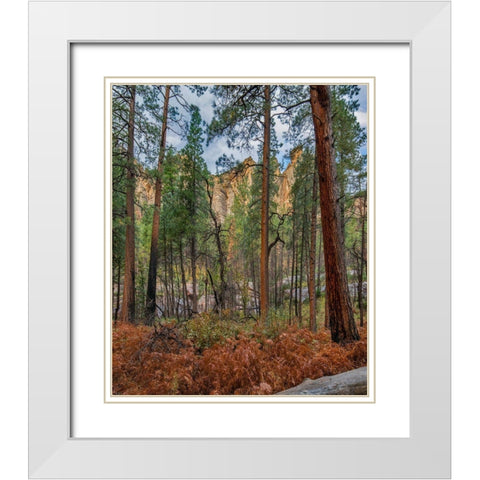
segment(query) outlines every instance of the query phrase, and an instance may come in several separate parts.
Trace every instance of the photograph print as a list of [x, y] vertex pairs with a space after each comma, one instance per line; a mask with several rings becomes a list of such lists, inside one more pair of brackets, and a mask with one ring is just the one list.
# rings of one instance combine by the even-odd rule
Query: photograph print
[[306, 84], [186, 84], [144, 83], [112, 84], [107, 92], [111, 103], [109, 157], [106, 161], [110, 172], [111, 231], [110, 246], [111, 310], [111, 392], [113, 396], [288, 396], [367, 396], [367, 368], [369, 324], [368, 291], [369, 216], [368, 211], [369, 171], [367, 153], [369, 84], [350, 84], [346, 78], [344, 83]]

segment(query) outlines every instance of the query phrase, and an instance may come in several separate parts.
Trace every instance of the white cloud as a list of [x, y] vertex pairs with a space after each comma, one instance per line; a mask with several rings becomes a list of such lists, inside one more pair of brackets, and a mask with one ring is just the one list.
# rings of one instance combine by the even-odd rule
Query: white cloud
[[362, 128], [366, 128], [367, 126], [368, 120], [368, 116], [367, 112], [363, 111], [357, 111], [356, 110], [355, 115], [359, 123]]

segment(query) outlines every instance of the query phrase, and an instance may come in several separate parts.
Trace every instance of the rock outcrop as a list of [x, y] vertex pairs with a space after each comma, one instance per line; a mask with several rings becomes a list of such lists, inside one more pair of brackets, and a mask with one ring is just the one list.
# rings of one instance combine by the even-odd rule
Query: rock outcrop
[[219, 175], [214, 175], [213, 204], [213, 208], [220, 222], [223, 223], [226, 217], [231, 213], [234, 201], [239, 192], [239, 188], [243, 185], [251, 188], [254, 170], [258, 167], [251, 157], [247, 157], [242, 163], [230, 170]]
[[367, 367], [360, 368], [332, 376], [328, 376], [313, 380], [307, 379], [299, 385], [284, 391], [278, 393], [275, 395], [367, 395]]
[[[231, 213], [235, 197], [238, 195], [241, 186], [251, 187], [252, 184], [254, 171], [261, 168], [250, 156], [242, 162], [242, 163], [230, 170], [214, 177], [214, 189], [213, 208], [222, 224], [226, 217]], [[273, 199], [277, 206], [280, 213], [286, 213], [291, 207], [290, 193], [294, 180], [294, 172], [296, 164], [302, 153], [300, 148], [292, 152], [291, 161], [282, 173], [278, 168], [273, 177], [273, 181], [277, 184], [278, 190]]]
[[[241, 187], [251, 187], [255, 170], [262, 168], [250, 156], [240, 164], [228, 171], [218, 175], [213, 176], [214, 185], [213, 194], [213, 208], [220, 222], [223, 223], [226, 217], [231, 214], [235, 198], [239, 193]], [[278, 207], [279, 213], [286, 213], [291, 207], [291, 201], [290, 196], [291, 188], [294, 182], [294, 172], [296, 164], [302, 153], [300, 149], [292, 151], [291, 161], [282, 173], [278, 168], [273, 177], [273, 182], [275, 182], [278, 188], [273, 200]], [[155, 192], [153, 179], [144, 176], [142, 167], [138, 165], [140, 173], [137, 178], [136, 183], [136, 195], [138, 200], [138, 204], [153, 204]], [[137, 204], [135, 213], [137, 218], [141, 218], [143, 212]]]

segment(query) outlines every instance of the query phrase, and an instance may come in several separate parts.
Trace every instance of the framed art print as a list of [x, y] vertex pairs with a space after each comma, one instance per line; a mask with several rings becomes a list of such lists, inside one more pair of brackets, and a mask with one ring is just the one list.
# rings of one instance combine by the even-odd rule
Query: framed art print
[[[159, 428], [170, 436], [249, 436], [358, 436], [408, 436], [408, 295], [408, 209], [406, 203], [390, 204], [388, 191], [379, 187], [394, 180], [408, 197], [409, 54], [407, 46], [301, 46], [302, 64], [309, 55], [323, 58], [328, 67], [296, 70], [302, 77], [280, 77], [282, 66], [299, 59], [300, 49], [283, 46], [231, 46], [228, 53], [223, 46], [106, 46], [80, 45], [72, 48], [72, 119], [80, 134], [72, 136], [74, 145], [89, 145], [75, 153], [73, 178], [90, 178], [84, 190], [79, 183], [72, 200], [73, 217], [81, 220], [72, 227], [80, 234], [72, 250], [73, 282], [93, 304], [105, 305], [104, 318], [79, 312], [86, 321], [73, 324], [73, 338], [89, 338], [90, 349], [77, 348], [73, 363], [74, 390], [80, 394], [73, 400], [73, 429], [78, 436], [105, 436], [114, 422], [107, 413], [111, 402], [128, 404], [129, 411], [136, 410], [130, 435], [156, 437]], [[135, 228], [138, 329], [152, 332], [134, 348], [125, 343], [133, 338], [130, 323], [121, 321], [124, 280], [111, 267], [126, 256], [119, 228], [123, 228], [125, 207], [115, 211], [119, 187], [116, 179], [123, 178], [118, 166], [119, 158], [109, 140], [116, 135], [116, 103], [127, 97], [129, 88], [136, 87], [137, 110], [154, 91], [160, 102], [166, 89], [164, 78], [151, 76], [102, 77], [104, 69], [115, 71], [128, 55], [133, 74], [152, 57], [163, 56], [167, 65], [184, 57], [195, 77], [168, 78], [172, 95], [170, 105], [189, 129], [190, 114], [184, 110], [185, 96], [198, 105], [198, 114], [212, 124], [214, 103], [219, 103], [222, 90], [256, 91], [249, 82], [268, 81], [253, 75], [261, 58], [269, 57], [274, 102], [294, 92], [300, 115], [308, 97], [308, 81], [327, 84], [333, 93], [351, 91], [352, 107], [350, 118], [359, 134], [354, 151], [358, 167], [345, 170], [345, 188], [350, 202], [358, 202], [367, 187], [370, 208], [344, 215], [350, 289], [359, 270], [352, 248], [360, 249], [363, 225], [365, 258], [370, 268], [361, 283], [373, 301], [363, 301], [366, 316], [361, 322], [357, 295], [353, 292], [355, 319], [363, 338], [337, 350], [329, 329], [325, 329], [325, 287], [324, 244], [318, 227], [316, 246], [322, 260], [315, 265], [318, 332], [311, 337], [307, 276], [302, 245], [312, 232], [302, 235], [306, 204], [309, 172], [305, 159], [313, 145], [307, 141], [312, 131], [307, 122], [304, 136], [289, 140], [287, 123], [296, 119], [275, 107], [273, 132], [277, 137], [278, 169], [272, 172], [270, 214], [278, 223], [271, 222], [270, 244], [278, 238], [278, 247], [270, 253], [270, 314], [262, 326], [258, 317], [260, 276], [258, 265], [261, 253], [259, 200], [261, 172], [253, 158], [258, 160], [257, 148], [228, 148], [235, 132], [200, 144], [203, 151], [195, 161], [204, 167], [194, 167], [196, 204], [191, 205], [185, 182], [192, 177], [181, 157], [185, 144], [174, 149], [180, 119], [173, 117], [166, 133], [165, 169], [173, 169], [163, 177], [162, 190], [165, 195], [158, 223], [175, 228], [177, 244], [166, 245], [168, 231], [160, 242], [157, 290], [157, 314], [152, 326], [145, 325], [141, 284], [147, 273], [148, 259], [141, 268], [141, 260], [151, 243], [150, 234], [143, 248], [139, 229], [153, 221], [144, 208], [153, 208], [154, 183], [148, 179], [146, 157], [136, 187], [152, 193], [150, 199], [137, 190]], [[282, 391], [297, 387], [305, 378], [325, 379], [360, 369], [364, 371], [365, 390], [352, 394], [282, 396]], [[137, 421], [142, 408], [138, 403], [162, 403], [165, 410], [174, 410], [183, 402], [184, 426]], [[201, 311], [192, 315], [191, 233], [183, 216], [194, 207], [197, 221], [203, 227], [195, 234], [198, 302]], [[374, 311], [382, 315], [400, 294], [405, 301], [388, 313], [399, 341], [385, 349], [389, 342], [382, 328], [376, 336]], [[231, 76], [205, 77], [202, 68], [223, 55], [221, 73], [232, 74], [239, 59], [253, 65], [242, 79]], [[317, 421], [298, 421], [302, 415], [293, 403], [326, 403]], [[94, 366], [105, 358], [105, 402], [93, 407], [91, 379], [100, 387], [102, 371]], [[351, 403], [345, 428], [340, 427], [331, 414], [339, 403]], [[261, 409], [262, 423], [251, 413], [251, 403], [277, 403], [275, 416]], [[394, 171], [382, 168], [376, 181], [375, 153], [383, 155], [388, 151]], [[93, 283], [90, 272], [103, 266], [105, 262], [106, 299], [100, 284]], [[394, 269], [404, 288], [384, 291], [390, 269]], [[223, 403], [235, 403], [236, 416], [220, 420], [219, 409]], [[175, 368], [167, 374], [169, 363], [191, 354], [182, 371]], [[98, 152], [105, 145], [105, 161], [87, 153], [98, 140]], [[374, 404], [370, 414], [358, 415], [359, 402]], [[91, 120], [97, 101], [104, 101], [105, 112]], [[103, 236], [103, 216], [106, 220], [105, 253], [95, 239]], [[392, 259], [385, 250], [385, 237], [398, 254]], [[405, 141], [392, 152], [388, 147], [400, 135]], [[93, 333], [102, 322], [106, 326], [104, 339]], [[215, 409], [216, 415], [201, 415], [196, 409]], [[154, 359], [153, 371], [147, 375], [144, 365]], [[210, 134], [206, 120], [198, 136]], [[387, 131], [376, 123], [377, 116], [390, 127]], [[357, 349], [356, 363], [351, 361], [350, 347]], [[182, 181], [182, 193], [176, 188], [169, 181]], [[309, 415], [319, 405], [310, 405], [302, 414]], [[275, 420], [280, 410], [285, 421], [281, 426]], [[105, 212], [98, 209], [105, 191]], [[142, 351], [135, 369], [132, 356]], [[384, 301], [373, 302], [377, 289]], [[168, 216], [170, 211], [177, 211], [174, 224]], [[324, 350], [320, 345], [332, 345], [336, 351]], [[147, 383], [137, 383], [139, 371]], [[302, 278], [303, 302], [298, 300]], [[305, 155], [300, 150], [300, 138], [304, 141]], [[227, 305], [216, 305], [220, 295]], [[382, 141], [376, 141], [376, 130], [381, 132]], [[293, 341], [286, 352], [283, 342]], [[331, 76], [332, 70], [343, 75], [337, 78]], [[398, 231], [393, 240], [387, 232]], [[158, 149], [153, 160], [158, 167]], [[353, 70], [361, 76], [347, 76]], [[159, 149], [159, 135], [153, 147]], [[242, 298], [242, 284], [248, 291]], [[122, 428], [127, 429], [126, 412]], [[158, 103], [153, 112], [163, 110]], [[347, 156], [340, 144], [337, 150]], [[157, 341], [153, 348], [143, 346]], [[171, 268], [164, 267], [171, 257]], [[349, 65], [352, 58], [362, 59]], [[99, 225], [94, 235], [92, 225]], [[96, 278], [103, 281], [100, 270]], [[397, 92], [392, 100], [390, 90]]]
[[433, 478], [450, 476], [450, 196], [434, 194], [450, 188], [450, 2], [239, 2], [202, 0], [190, 2], [30, 2], [30, 471], [33, 478]]

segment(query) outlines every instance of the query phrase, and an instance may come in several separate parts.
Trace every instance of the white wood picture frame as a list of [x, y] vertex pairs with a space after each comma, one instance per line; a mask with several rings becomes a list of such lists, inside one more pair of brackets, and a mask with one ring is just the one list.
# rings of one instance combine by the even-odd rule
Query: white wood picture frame
[[[29, 173], [29, 303], [30, 307], [29, 342], [29, 414], [30, 476], [36, 478], [450, 478], [450, 1], [227, 1], [112, 1], [30, 1], [29, 43]], [[71, 45], [84, 42], [159, 43], [407, 43], [411, 51], [411, 314], [410, 318], [411, 338], [411, 421], [409, 438], [275, 439], [140, 439], [79, 439], [70, 437], [70, 310], [70, 168], [69, 77]], [[182, 17], [181, 24], [161, 19]]]

